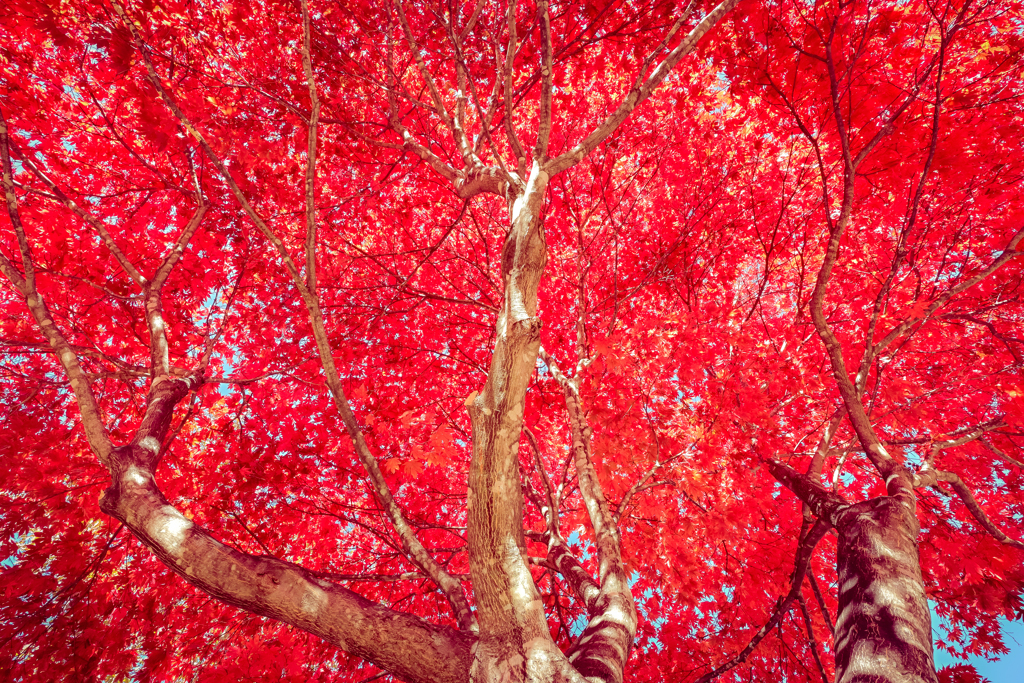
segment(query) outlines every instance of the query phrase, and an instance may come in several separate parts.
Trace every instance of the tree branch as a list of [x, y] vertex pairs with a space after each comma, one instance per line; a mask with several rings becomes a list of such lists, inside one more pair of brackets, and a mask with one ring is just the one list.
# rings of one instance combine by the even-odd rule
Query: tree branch
[[51, 178], [26, 154], [20, 154], [20, 159], [23, 165], [48, 188], [56, 199], [94, 229], [124, 271], [140, 288], [145, 289], [148, 283], [115, 242], [103, 222], [97, 219], [61, 190]]
[[999, 449], [986, 438], [981, 438], [980, 443], [988, 450], [997, 456], [1018, 467], [1024, 468], [1024, 462], [1016, 460], [1007, 455], [1000, 449]]
[[301, 7], [303, 27], [302, 58], [303, 69], [311, 104], [311, 110], [309, 119], [307, 145], [307, 160], [304, 181], [306, 236], [304, 245], [306, 261], [306, 286], [310, 292], [316, 292], [317, 286], [316, 263], [316, 214], [315, 191], [319, 112], [320, 104], [313, 72], [310, 50], [311, 38], [311, 22], [307, 0], [301, 0]]
[[913, 327], [931, 318], [937, 310], [948, 302], [951, 298], [981, 282], [1015, 257], [1024, 255], [1024, 251], [1017, 251], [1016, 247], [1024, 237], [1024, 226], [1022, 226], [1011, 238], [1003, 249], [990, 265], [974, 276], [951, 288], [932, 301], [924, 313], [914, 316], [903, 321], [887, 334], [873, 349], [876, 354], [904, 334]]
[[514, 69], [514, 61], [517, 48], [517, 32], [515, 15], [516, 7], [516, 0], [509, 0], [506, 17], [506, 21], [509, 38], [502, 70], [502, 75], [504, 82], [504, 123], [507, 137], [513, 152], [516, 156], [519, 176], [525, 176], [527, 164], [526, 153], [516, 133], [513, 117]]
[[355, 593], [321, 579], [300, 566], [271, 557], [249, 555], [223, 545], [174, 508], [159, 491], [154, 478], [162, 440], [166, 436], [175, 404], [203, 381], [196, 375], [186, 378], [159, 378], [151, 384], [144, 421], [129, 446], [115, 449], [111, 459], [113, 482], [100, 499], [101, 508], [126, 526], [169, 567], [189, 583], [222, 602], [296, 626], [376, 664], [404, 680], [426, 683], [433, 681], [465, 682], [469, 670], [471, 637], [366, 600]]
[[[412, 33], [410, 25], [404, 13], [402, 0], [395, 0], [396, 12], [415, 62], [420, 74], [428, 88], [436, 112], [452, 134], [467, 169], [478, 167], [483, 165], [472, 149], [458, 116], [453, 119], [448, 113], [437, 87], [423, 59], [423, 52], [417, 43]], [[460, 93], [460, 97], [464, 97], [464, 93]], [[485, 121], [481, 125], [488, 125]]]
[[665, 481], [655, 482], [649, 485], [646, 483], [651, 479], [658, 469], [681, 457], [687, 451], [683, 451], [663, 461], [656, 460], [653, 466], [646, 471], [641, 477], [624, 495], [620, 503], [614, 516], [615, 523], [618, 524], [623, 513], [635, 494], [656, 486], [671, 484], [671, 482]]
[[185, 227], [157, 270], [153, 280], [143, 286], [147, 326], [150, 334], [151, 374], [155, 377], [168, 374], [172, 371], [165, 325], [162, 313], [162, 289], [169, 275], [182, 256], [190, 240], [197, 230], [208, 208], [201, 195], [197, 195], [201, 202], [193, 216]]
[[839, 525], [841, 515], [851, 507], [847, 501], [837, 494], [829, 490], [819, 482], [781, 463], [767, 459], [766, 464], [771, 474], [782, 484], [789, 489], [808, 506], [819, 519], [834, 527]]
[[991, 521], [979, 504], [971, 491], [956, 473], [940, 470], [931, 469], [926, 472], [914, 477], [914, 483], [916, 487], [936, 486], [939, 481], [945, 482], [949, 484], [981, 527], [1001, 543], [1024, 549], [1024, 543], [1008, 536]]
[[626, 571], [622, 561], [617, 518], [611, 511], [596, 474], [591, 455], [591, 429], [587, 423], [579, 389], [580, 374], [570, 379], [564, 375], [549, 354], [542, 352], [542, 357], [552, 374], [563, 388], [572, 441], [570, 449], [577, 474], [579, 488], [594, 532], [599, 565], [600, 592], [596, 609], [576, 644], [568, 653], [570, 662], [585, 676], [591, 671], [614, 672], [619, 681], [637, 629], [637, 617]]
[[536, 466], [545, 490], [547, 505], [547, 509], [542, 509], [550, 533], [560, 536], [559, 525], [559, 504], [558, 495], [552, 485], [544, 464], [537, 439], [529, 428], [524, 425], [524, 431], [533, 452]]
[[601, 595], [601, 590], [590, 574], [580, 563], [571, 552], [562, 538], [551, 533], [549, 541], [547, 560], [566, 580], [580, 601], [584, 606], [589, 617], [593, 618], [601, 613], [600, 599]]
[[[602, 142], [615, 132], [638, 105], [648, 98], [680, 61], [695, 48], [697, 44], [735, 5], [738, 0], [725, 0], [716, 7], [695, 27], [687, 35], [654, 70], [642, 85], [638, 83], [627, 94], [616, 110], [576, 146], [545, 165], [545, 169], [552, 177], [573, 166], [587, 156]], [[677, 30], [689, 15], [688, 11], [675, 25], [672, 30]]]
[[708, 683], [743, 662], [789, 611], [792, 604], [801, 592], [804, 577], [807, 571], [814, 548], [830, 529], [831, 524], [819, 519], [798, 546], [790, 590], [786, 596], [780, 598], [770, 618], [753, 637], [745, 648], [734, 657], [698, 679], [695, 683]]
[[540, 29], [541, 90], [537, 141], [534, 152], [534, 159], [543, 165], [548, 159], [547, 155], [553, 116], [552, 106], [553, 74], [551, 32], [549, 4], [548, 0], [540, 0], [537, 4], [537, 19]]
[[66, 372], [78, 404], [84, 430], [91, 449], [105, 466], [109, 466], [113, 448], [103, 423], [102, 414], [76, 353], [55, 323], [47, 305], [35, 287], [34, 264], [30, 247], [21, 217], [13, 179], [8, 130], [6, 120], [0, 111], [0, 156], [2, 160], [3, 186], [8, 213], [17, 236], [25, 271], [24, 277], [6, 257], [0, 254], [0, 270], [14, 285], [25, 301], [32, 315]]
[[393, 496], [376, 459], [369, 450], [357, 421], [345, 396], [330, 344], [318, 298], [307, 286], [287, 247], [255, 210], [222, 161], [200, 132], [185, 115], [167, 91], [157, 73], [137, 29], [120, 4], [115, 1], [113, 7], [131, 33], [136, 48], [144, 62], [149, 79], [169, 109], [201, 146], [245, 212], [276, 249], [304, 303], [310, 317], [314, 336], [328, 386], [349, 436], [373, 486], [374, 492], [386, 511], [403, 544], [403, 549], [414, 563], [428, 573], [448, 598], [461, 628], [472, 629], [474, 620], [460, 582], [449, 574], [427, 551], [416, 537]]
[[821, 673], [823, 683], [831, 683], [825, 669], [818, 650], [818, 646], [814, 631], [813, 624], [804, 598], [801, 592], [797, 594], [797, 598], [804, 621], [805, 627], [807, 631], [810, 647], [820, 673]]

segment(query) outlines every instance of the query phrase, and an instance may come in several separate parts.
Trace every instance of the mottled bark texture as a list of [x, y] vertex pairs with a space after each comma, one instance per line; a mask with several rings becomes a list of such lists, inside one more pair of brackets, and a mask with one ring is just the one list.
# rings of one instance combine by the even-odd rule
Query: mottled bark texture
[[469, 474], [468, 533], [469, 554], [480, 627], [480, 640], [474, 652], [471, 680], [478, 681], [549, 680], [567, 662], [549, 635], [543, 604], [532, 577], [526, 555], [522, 519], [522, 500], [518, 454], [526, 392], [535, 369], [540, 342], [540, 320], [536, 317], [537, 293], [546, 260], [541, 210], [549, 176], [535, 163], [524, 193], [512, 201], [511, 222], [502, 260], [506, 296], [496, 324], [496, 341], [489, 374], [482, 390], [467, 403], [473, 426], [473, 455]]
[[838, 557], [839, 603], [835, 642], [837, 683], [935, 683], [930, 616], [919, 561], [917, 542], [919, 527], [914, 510], [898, 498], [885, 496], [851, 506], [839, 516], [837, 530], [839, 534]]
[[593, 467], [591, 444], [592, 429], [587, 424], [577, 382], [563, 381], [572, 438], [573, 455], [580, 489], [583, 496], [594, 533], [599, 563], [600, 592], [596, 602], [597, 614], [591, 618], [576, 644], [569, 653], [570, 662], [586, 677], [614, 683], [622, 683], [624, 663], [628, 660], [637, 629], [637, 613], [621, 551], [619, 531]]
[[174, 409], [183, 398], [203, 384], [206, 358], [184, 378], [166, 373], [166, 335], [160, 311], [160, 289], [202, 217], [203, 205], [165, 259], [151, 283], [139, 275], [136, 280], [146, 296], [153, 380], [148, 391], [145, 415], [129, 444], [116, 447], [111, 443], [98, 404], [76, 354], [53, 318], [35, 284], [31, 246], [23, 229], [12, 175], [6, 124], [0, 115], [0, 156], [3, 162], [3, 185], [9, 214], [19, 240], [24, 275], [0, 253], [0, 270], [15, 286], [71, 381], [90, 446], [111, 474], [111, 484], [101, 498], [100, 509], [120, 521], [163, 562], [192, 585], [223, 602], [296, 626], [386, 669], [402, 680], [425, 683], [439, 681], [459, 683], [467, 680], [474, 636], [378, 605], [341, 586], [324, 581], [297, 565], [272, 557], [248, 555], [223, 545], [171, 505], [158, 488], [155, 475], [164, 449]]
[[172, 506], [160, 491], [154, 478], [175, 405], [203, 382], [201, 375], [157, 378], [149, 393], [145, 418], [130, 444], [113, 449], [110, 461], [112, 482], [99, 501], [103, 511], [125, 524], [161, 561], [192, 585], [223, 602], [291, 624], [370, 661], [410, 683], [444, 681], [460, 683], [467, 679], [473, 636], [371, 602], [352, 591], [320, 579], [300, 566], [273, 557], [248, 555], [223, 545]]
[[767, 465], [772, 475], [801, 499], [821, 521], [835, 528], [838, 535], [839, 614], [835, 625], [836, 683], [935, 683], [930, 617], [917, 546], [919, 529], [913, 493], [904, 491], [851, 505], [841, 496], [805, 475], [777, 462], [769, 461]]

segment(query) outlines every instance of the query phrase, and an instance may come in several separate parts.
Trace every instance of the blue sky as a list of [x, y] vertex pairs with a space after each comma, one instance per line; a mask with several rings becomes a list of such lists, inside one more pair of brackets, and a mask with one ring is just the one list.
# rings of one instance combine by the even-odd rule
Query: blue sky
[[[1024, 679], [1024, 623], [1017, 621], [1002, 621], [1004, 642], [1011, 651], [998, 661], [992, 662], [976, 657], [969, 660], [976, 668], [979, 673], [993, 683], [1022, 683]], [[935, 656], [936, 668], [959, 663], [947, 654], [936, 649]]]

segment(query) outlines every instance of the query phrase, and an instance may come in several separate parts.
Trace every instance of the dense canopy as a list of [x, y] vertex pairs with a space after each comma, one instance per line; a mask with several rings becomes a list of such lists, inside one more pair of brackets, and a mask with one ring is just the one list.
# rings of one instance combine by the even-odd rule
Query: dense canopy
[[958, 656], [1004, 654], [999, 620], [1024, 618], [1024, 191], [1024, 8], [1018, 0], [691, 1], [401, 0], [350, 3], [315, 0], [13, 0], [0, 9], [0, 141], [6, 209], [0, 230], [0, 558], [0, 668], [15, 681], [701, 681], [978, 681], [968, 665], [934, 671], [933, 644]]

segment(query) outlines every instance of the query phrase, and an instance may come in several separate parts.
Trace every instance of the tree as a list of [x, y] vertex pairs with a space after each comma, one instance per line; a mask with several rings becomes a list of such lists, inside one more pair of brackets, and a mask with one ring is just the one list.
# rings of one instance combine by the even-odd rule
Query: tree
[[[772, 474], [801, 498], [818, 520], [838, 531], [839, 618], [835, 654], [840, 680], [874, 676], [877, 671], [906, 671], [921, 680], [932, 679], [931, 628], [917, 545], [920, 528], [916, 491], [947, 482], [978, 525], [1003, 544], [1024, 547], [994, 525], [959, 474], [975, 464], [943, 453], [948, 449], [981, 440], [1004, 424], [1003, 413], [1016, 413], [1014, 389], [1007, 397], [991, 394], [1003, 372], [1018, 376], [1014, 363], [984, 370], [984, 381], [967, 373], [945, 386], [967, 396], [946, 404], [942, 418], [927, 409], [927, 397], [881, 394], [881, 374], [895, 371], [921, 386], [917, 373], [933, 374], [945, 365], [963, 366], [941, 356], [947, 334], [926, 325], [935, 315], [987, 325], [979, 313], [1000, 308], [1002, 294], [982, 305], [974, 287], [1001, 289], [1006, 285], [989, 279], [1015, 256], [1024, 232], [1007, 199], [1019, 176], [1002, 165], [1003, 148], [987, 138], [987, 123], [962, 113], [968, 107], [986, 111], [989, 122], [1015, 127], [998, 104], [1007, 94], [1001, 75], [1011, 64], [1000, 55], [986, 56], [985, 30], [968, 36], [980, 24], [989, 31], [1007, 30], [1001, 22], [1004, 6], [964, 4], [926, 7], [926, 20], [908, 34], [893, 29], [911, 23], [904, 7], [779, 7], [794, 14], [792, 24], [767, 19], [762, 44], [748, 47], [763, 75], [770, 99], [787, 113], [812, 150], [820, 179], [828, 243], [807, 306], [817, 336], [822, 340], [841, 403], [804, 475], [769, 459]], [[821, 467], [837, 428], [845, 419], [879, 481], [862, 502], [852, 503], [820, 486]], [[854, 244], [873, 242], [871, 276], [860, 284], [868, 298], [853, 303], [853, 322], [842, 340], [843, 305], [829, 315], [825, 305], [846, 232], [857, 218], [864, 223]], [[941, 157], [939, 149], [954, 149], [975, 163], [969, 183], [950, 171], [954, 159]], [[916, 442], [926, 445], [917, 467], [910, 468], [889, 449]], [[932, 353], [940, 359], [912, 369], [900, 355]], [[990, 413], [962, 403], [987, 400]], [[786, 62], [787, 73], [773, 72], [779, 60]], [[852, 373], [845, 359], [860, 357]], [[975, 233], [979, 218], [988, 225]]]
[[9, 223], [0, 248], [5, 290], [4, 553], [9, 580], [0, 627], [0, 652], [18, 680], [360, 680], [388, 675], [404, 681], [814, 679], [935, 681], [928, 598], [950, 627], [944, 644], [958, 652], [1003, 652], [997, 617], [1021, 617], [1022, 268], [1021, 132], [1018, 3], [707, 4], [312, 4], [259, 4], [26, 4], [8, 11], [0, 140]]

